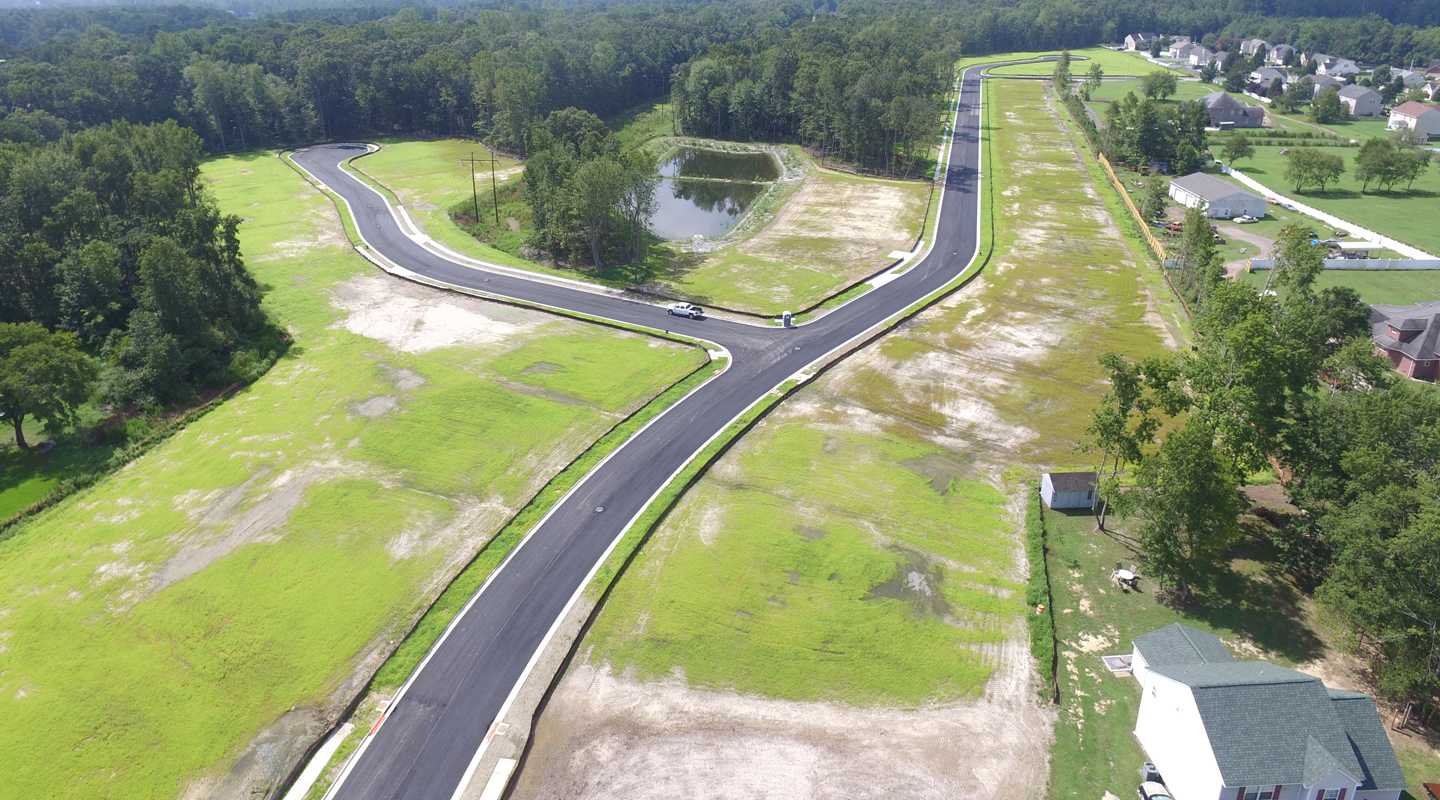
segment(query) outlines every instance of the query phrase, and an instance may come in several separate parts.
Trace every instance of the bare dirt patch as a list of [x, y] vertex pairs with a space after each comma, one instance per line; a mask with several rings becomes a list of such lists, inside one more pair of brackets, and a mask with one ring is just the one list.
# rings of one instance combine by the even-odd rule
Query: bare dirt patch
[[924, 197], [915, 191], [915, 187], [885, 182], [847, 180], [821, 174], [812, 174], [771, 223], [748, 241], [738, 246], [739, 253], [767, 259], [792, 259], [798, 257], [811, 262], [855, 262], [856, 266], [883, 263], [890, 251], [913, 247], [916, 225], [923, 212]]
[[541, 316], [454, 295], [446, 294], [383, 276], [366, 275], [341, 283], [332, 294], [332, 304], [348, 313], [337, 325], [359, 335], [378, 340], [399, 351], [421, 353], [445, 347], [494, 345], [519, 338], [543, 322]]
[[535, 733], [532, 749], [513, 798], [631, 798], [635, 800], [684, 798], [774, 798], [778, 800], [872, 797], [893, 799], [958, 797], [1027, 800], [1041, 795], [1045, 783], [1052, 719], [1034, 700], [1036, 687], [1027, 651], [1017, 635], [996, 648], [1000, 666], [979, 702], [913, 710], [857, 708], [826, 703], [781, 702], [688, 688], [680, 677], [660, 684], [636, 682], [587, 665], [572, 669], [561, 682]]

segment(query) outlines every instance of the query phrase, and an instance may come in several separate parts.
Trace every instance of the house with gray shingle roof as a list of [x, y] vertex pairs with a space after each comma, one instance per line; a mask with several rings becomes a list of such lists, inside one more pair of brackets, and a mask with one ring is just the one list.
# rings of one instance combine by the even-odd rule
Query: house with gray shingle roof
[[1327, 688], [1318, 678], [1262, 661], [1237, 662], [1217, 637], [1178, 623], [1134, 639], [1136, 660], [1144, 655], [1148, 668], [1133, 672], [1141, 681], [1142, 697], [1134, 733], [1151, 761], [1155, 763], [1175, 800], [1397, 800], [1407, 784], [1370, 695]]
[[1434, 379], [1440, 376], [1440, 300], [1408, 306], [1372, 305], [1369, 320], [1372, 327], [1372, 340], [1375, 354], [1389, 359], [1396, 370], [1407, 377], [1414, 379]]

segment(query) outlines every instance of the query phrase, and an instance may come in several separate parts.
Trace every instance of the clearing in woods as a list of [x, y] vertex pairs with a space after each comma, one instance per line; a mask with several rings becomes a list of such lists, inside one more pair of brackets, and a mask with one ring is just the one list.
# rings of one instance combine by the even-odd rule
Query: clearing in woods
[[383, 276], [347, 246], [331, 203], [270, 154], [212, 160], [203, 169], [224, 210], [245, 217], [239, 233], [248, 265], [268, 291], [265, 307], [295, 337], [296, 345], [264, 378], [100, 485], [21, 525], [0, 547], [0, 715], [0, 778], [14, 797], [245, 797], [276, 782], [306, 747], [327, 728], [448, 580], [543, 483], [629, 412], [706, 360], [693, 348], [433, 290]]
[[1086, 464], [1077, 448], [1092, 408], [1107, 388], [1095, 357], [1109, 349], [1140, 357], [1173, 348], [1174, 310], [1155, 266], [1137, 259], [1037, 82], [987, 83], [997, 233], [995, 258], [979, 279], [840, 365], [781, 405], [712, 468], [655, 532], [615, 587], [541, 717], [515, 797], [832, 797], [839, 796], [1033, 798], [1043, 795], [1053, 719], [1037, 701], [1033, 664], [1023, 630], [1024, 557], [1018, 541], [1023, 479], [1033, 469]]

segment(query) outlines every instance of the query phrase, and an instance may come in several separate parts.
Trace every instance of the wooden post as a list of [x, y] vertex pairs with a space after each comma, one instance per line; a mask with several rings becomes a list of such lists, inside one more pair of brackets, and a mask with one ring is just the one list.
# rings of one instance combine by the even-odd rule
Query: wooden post
[[474, 167], [475, 161], [472, 150], [470, 156], [469, 165], [469, 169], [472, 179], [472, 200], [476, 225], [478, 226], [478, 189], [474, 174]]
[[496, 187], [495, 160], [492, 148], [490, 154], [492, 178], [492, 199], [494, 203], [495, 222], [498, 227], [500, 220], [498, 213], [498, 191]]

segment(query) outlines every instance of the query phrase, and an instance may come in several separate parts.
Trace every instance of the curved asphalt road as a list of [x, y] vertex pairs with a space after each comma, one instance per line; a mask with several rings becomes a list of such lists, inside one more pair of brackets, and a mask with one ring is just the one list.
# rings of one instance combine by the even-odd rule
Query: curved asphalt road
[[[659, 416], [578, 484], [502, 565], [437, 643], [329, 796], [351, 800], [447, 800], [453, 796], [494, 721], [552, 627], [630, 521], [687, 460], [752, 403], [823, 355], [862, 335], [955, 278], [976, 255], [979, 211], [979, 69], [968, 70], [962, 78], [938, 230], [929, 256], [898, 277], [812, 323], [788, 330], [712, 319], [695, 321], [667, 316], [661, 307], [458, 264], [427, 251], [405, 235], [379, 195], [339, 167], [358, 152], [357, 145], [321, 145], [293, 153], [292, 159], [348, 202], [364, 239], [393, 262], [429, 278], [494, 294], [648, 327], [660, 327], [723, 345], [733, 355], [729, 368]], [[488, 775], [473, 776], [482, 786]]]

